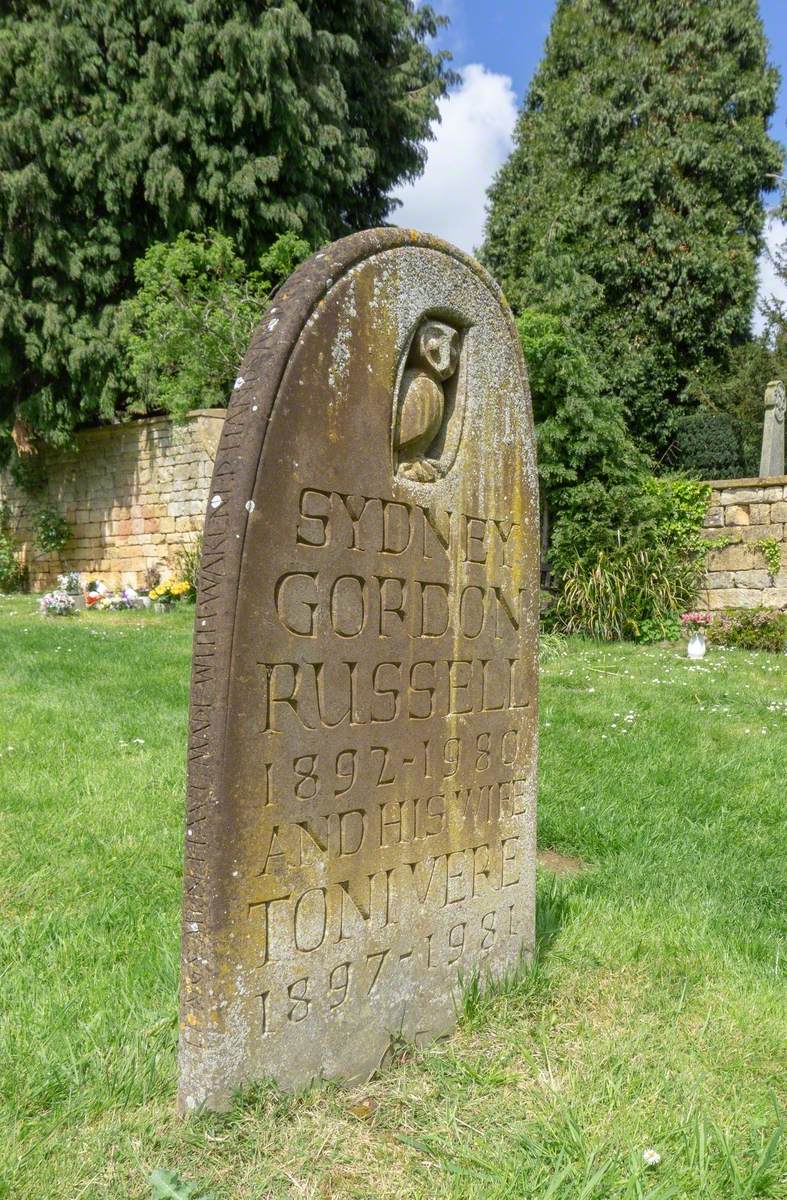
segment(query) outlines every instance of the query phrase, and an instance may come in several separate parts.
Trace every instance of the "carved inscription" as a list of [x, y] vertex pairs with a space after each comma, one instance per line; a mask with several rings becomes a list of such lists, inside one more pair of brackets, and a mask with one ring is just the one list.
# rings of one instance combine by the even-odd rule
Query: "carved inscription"
[[[519, 820], [528, 813], [530, 781], [519, 773], [530, 749], [527, 727], [516, 716], [530, 708], [533, 682], [521, 644], [532, 598], [528, 588], [516, 585], [514, 568], [523, 555], [522, 526], [513, 519], [434, 509], [393, 499], [301, 486], [289, 523], [294, 559], [273, 583], [269, 613], [287, 639], [287, 659], [257, 661], [253, 707], [260, 765], [258, 804], [261, 839], [246, 911], [258, 959], [260, 1008], [265, 1035], [337, 1010], [354, 997], [372, 999], [388, 978], [423, 977], [435, 969], [481, 963], [499, 940], [523, 936], [509, 895], [521, 881], [529, 849], [519, 834]], [[423, 930], [413, 938], [409, 914], [419, 911]]]
[[180, 1061], [180, 1109], [228, 1107], [235, 1087], [267, 1077], [294, 1088], [319, 1075], [357, 1081], [375, 1071], [398, 1036], [421, 1041], [451, 1030], [461, 978], [508, 971], [533, 945], [537, 580], [537, 491], [529, 401], [516, 330], [495, 285], [471, 259], [411, 231], [383, 230], [356, 236], [320, 252], [281, 288], [240, 369], [216, 459], [208, 506], [195, 629], [189, 726]]
[[[217, 790], [214, 725], [218, 691], [224, 680], [218, 677], [215, 658], [219, 615], [223, 610], [228, 569], [235, 547], [227, 516], [227, 505], [213, 505], [205, 530], [193, 648], [188, 744], [188, 786], [186, 802], [186, 832], [184, 861], [182, 1006], [192, 1018], [181, 1025], [181, 1041], [201, 1052], [205, 1046], [211, 977], [207, 967], [210, 957], [208, 850], [211, 840], [208, 830]], [[250, 392], [236, 397], [227, 414], [214, 468], [213, 485], [223, 502], [232, 491], [252, 400]]]

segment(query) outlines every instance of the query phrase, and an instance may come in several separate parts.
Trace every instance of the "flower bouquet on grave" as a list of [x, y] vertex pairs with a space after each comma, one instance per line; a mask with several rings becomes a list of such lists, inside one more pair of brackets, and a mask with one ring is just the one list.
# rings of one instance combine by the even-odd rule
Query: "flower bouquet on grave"
[[58, 589], [72, 595], [82, 595], [82, 588], [79, 573], [76, 571], [70, 570], [58, 576]]
[[87, 608], [100, 607], [103, 600], [109, 595], [109, 591], [105, 584], [98, 580], [92, 580], [88, 582], [86, 590], [84, 594]]
[[705, 656], [706, 648], [705, 632], [714, 619], [710, 612], [691, 612], [682, 614], [681, 619], [682, 626], [690, 633], [687, 648], [687, 656], [692, 659], [700, 659]]
[[42, 596], [39, 602], [40, 611], [44, 615], [71, 615], [75, 613], [76, 607], [73, 597], [66, 591], [59, 588]]
[[133, 609], [138, 596], [136, 590], [129, 586], [121, 589], [121, 591], [115, 594], [103, 597], [98, 603], [97, 607], [102, 611], [119, 611]]
[[192, 586], [187, 580], [167, 580], [151, 590], [149, 594], [150, 599], [161, 609], [171, 608], [178, 601], [183, 599], [194, 600], [195, 594]]

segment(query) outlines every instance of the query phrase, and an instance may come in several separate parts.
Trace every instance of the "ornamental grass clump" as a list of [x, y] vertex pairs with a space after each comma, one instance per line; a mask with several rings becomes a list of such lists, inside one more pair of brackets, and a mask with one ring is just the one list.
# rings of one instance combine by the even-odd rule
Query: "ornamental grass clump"
[[673, 638], [679, 616], [695, 603], [702, 578], [707, 545], [702, 535], [702, 524], [709, 496], [707, 485], [678, 477], [661, 479], [641, 474], [627, 485], [607, 489], [595, 482], [575, 488], [566, 500], [565, 508], [555, 524], [549, 558], [559, 582], [559, 594], [548, 619], [560, 631], [608, 641], [624, 639], [649, 641]]

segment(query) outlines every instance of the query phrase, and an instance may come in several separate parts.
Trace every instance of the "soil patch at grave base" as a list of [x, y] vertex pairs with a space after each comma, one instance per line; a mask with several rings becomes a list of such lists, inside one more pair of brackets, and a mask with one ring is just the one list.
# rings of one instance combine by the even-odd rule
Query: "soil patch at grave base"
[[560, 877], [570, 877], [578, 875], [587, 868], [587, 864], [583, 863], [581, 859], [575, 857], [562, 854], [553, 850], [542, 850], [537, 853], [537, 866]]

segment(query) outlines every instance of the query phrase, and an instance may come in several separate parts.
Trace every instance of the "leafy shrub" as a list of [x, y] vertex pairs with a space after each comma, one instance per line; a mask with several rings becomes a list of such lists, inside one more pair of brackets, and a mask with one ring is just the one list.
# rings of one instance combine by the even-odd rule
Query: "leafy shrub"
[[713, 644], [750, 650], [766, 650], [776, 652], [784, 651], [787, 641], [787, 612], [783, 610], [760, 608], [748, 610], [738, 609], [727, 609], [716, 615], [707, 629], [707, 639]]
[[[116, 334], [126, 367], [127, 383], [138, 398], [127, 406], [132, 411], [164, 410], [178, 417], [195, 408], [224, 405], [239, 365], [275, 285], [287, 276], [310, 251], [309, 244], [291, 232], [279, 237], [259, 261], [259, 269], [248, 271], [231, 238], [212, 230], [207, 234], [183, 232], [170, 243], [154, 243], [133, 267], [139, 291], [120, 306]], [[105, 408], [111, 408], [115, 399], [107, 392]]]
[[677, 554], [701, 558], [707, 548], [701, 530], [711, 491], [706, 484], [676, 476], [657, 477], [642, 474], [632, 478], [628, 483], [607, 489], [598, 479], [571, 490], [562, 513], [555, 524], [550, 551], [550, 561], [555, 572], [560, 576], [574, 567], [577, 562], [590, 563], [602, 550], [609, 555], [618, 550], [631, 551], [661, 545], [668, 547]]
[[626, 432], [621, 402], [604, 391], [602, 379], [576, 328], [563, 316], [528, 307], [516, 322], [527, 366], [537, 434], [539, 476], [549, 504], [556, 508], [561, 504], [566, 487], [594, 478], [620, 482], [644, 461]]
[[681, 417], [677, 423], [674, 448], [678, 467], [691, 476], [701, 479], [728, 479], [744, 477], [746, 470], [743, 443], [738, 422], [728, 413], [705, 408]]
[[4, 506], [0, 506], [0, 592], [10, 592], [20, 589], [25, 581], [25, 572], [20, 561], [10, 526], [10, 519], [8, 509]]
[[607, 640], [622, 638], [671, 637], [678, 615], [692, 604], [700, 587], [707, 545], [701, 531], [710, 489], [702, 483], [677, 477], [657, 478], [645, 475], [634, 478], [630, 484], [606, 489], [598, 480], [574, 489], [554, 529], [550, 560], [560, 581], [560, 592], [551, 618], [554, 628]]
[[70, 538], [72, 531], [67, 521], [55, 509], [41, 509], [35, 516], [33, 520], [34, 537], [35, 543], [42, 552], [47, 554], [59, 552], [66, 544]]
[[772, 580], [778, 575], [781, 569], [781, 543], [774, 537], [766, 537], [757, 540], [754, 544], [756, 548], [761, 552], [766, 562], [767, 568]]
[[643, 645], [663, 641], [673, 642], [679, 640], [683, 632], [683, 628], [680, 620], [673, 613], [665, 617], [646, 618], [640, 622], [638, 639]]

